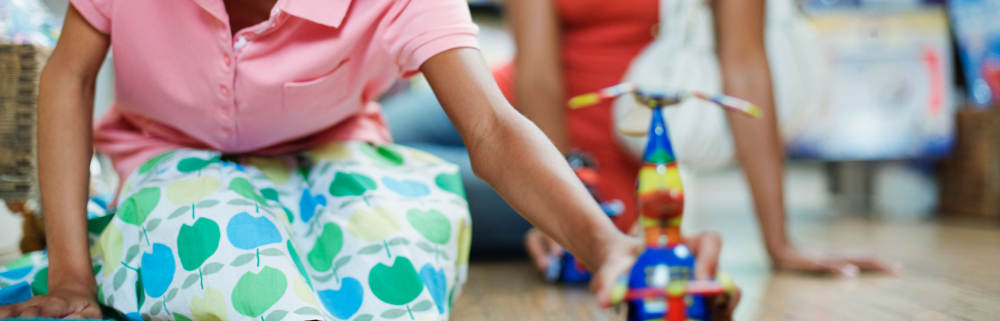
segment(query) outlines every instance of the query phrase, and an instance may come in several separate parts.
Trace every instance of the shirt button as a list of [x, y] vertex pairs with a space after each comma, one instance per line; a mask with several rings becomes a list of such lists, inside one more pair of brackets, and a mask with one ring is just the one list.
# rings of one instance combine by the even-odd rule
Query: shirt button
[[229, 89], [229, 88], [224, 85], [220, 85], [220, 93], [225, 97], [229, 97], [231, 93]]
[[224, 59], [224, 63], [226, 67], [231, 67], [232, 63], [232, 58], [228, 56], [225, 56]]
[[240, 36], [237, 40], [233, 47], [235, 51], [237, 51], [241, 49], [247, 44], [248, 40], [244, 36]]

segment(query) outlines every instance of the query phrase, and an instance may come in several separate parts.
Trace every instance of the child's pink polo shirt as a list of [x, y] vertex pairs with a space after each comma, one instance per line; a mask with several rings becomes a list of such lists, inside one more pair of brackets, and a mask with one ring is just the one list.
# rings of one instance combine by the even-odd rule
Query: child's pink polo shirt
[[415, 74], [424, 61], [436, 54], [452, 48], [477, 46], [475, 27], [464, 0], [278, 0], [268, 20], [232, 35], [223, 0], [70, 0], [77, 10], [99, 31], [110, 34], [116, 81], [114, 102], [108, 114], [99, 121], [94, 136], [95, 148], [111, 157], [122, 180], [141, 163], [161, 152], [180, 147], [211, 149], [229, 153], [272, 154], [302, 149], [332, 140], [391, 141], [375, 99], [399, 77]]

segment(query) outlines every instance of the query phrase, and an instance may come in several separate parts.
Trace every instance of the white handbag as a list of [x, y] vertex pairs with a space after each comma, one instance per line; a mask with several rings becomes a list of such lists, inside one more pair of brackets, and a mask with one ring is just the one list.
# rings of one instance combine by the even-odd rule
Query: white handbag
[[[722, 83], [716, 51], [713, 15], [708, 0], [662, 0], [660, 6], [661, 23], [658, 37], [634, 59], [624, 79], [644, 90], [653, 91], [689, 90], [711, 93], [722, 93]], [[794, 0], [769, 0], [767, 7], [766, 46], [770, 63], [779, 127], [784, 138], [791, 138], [816, 115], [820, 115], [826, 74], [814, 31], [799, 11]], [[683, 167], [694, 169], [715, 168], [730, 162], [734, 157], [733, 143], [723, 109], [701, 100], [687, 99], [678, 106], [664, 108], [663, 112], [676, 154]], [[641, 113], [649, 108], [639, 106], [633, 98], [618, 98], [614, 103], [613, 114], [617, 129], [615, 135], [623, 148], [636, 158], [640, 158], [647, 142], [644, 136], [629, 136], [621, 132], [642, 132], [648, 124], [648, 118]]]

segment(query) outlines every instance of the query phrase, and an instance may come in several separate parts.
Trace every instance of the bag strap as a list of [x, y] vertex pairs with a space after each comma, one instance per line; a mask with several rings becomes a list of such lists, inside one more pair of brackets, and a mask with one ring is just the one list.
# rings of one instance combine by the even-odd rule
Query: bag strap
[[701, 18], [700, 11], [709, 10], [707, 0], [660, 0], [660, 26], [658, 38], [662, 42], [669, 48], [683, 48], [689, 45], [692, 41], [692, 37], [698, 37], [698, 23], [697, 19]]

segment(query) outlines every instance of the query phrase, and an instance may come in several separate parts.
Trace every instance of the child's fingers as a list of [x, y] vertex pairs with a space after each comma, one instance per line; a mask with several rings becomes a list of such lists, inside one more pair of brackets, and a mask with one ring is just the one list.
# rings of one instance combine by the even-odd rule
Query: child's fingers
[[625, 274], [630, 270], [633, 260], [613, 260], [606, 263], [594, 277], [591, 282], [591, 289], [595, 296], [600, 307], [607, 308], [612, 305], [611, 298], [611, 292], [620, 276]]
[[81, 310], [65, 317], [65, 319], [98, 319], [103, 317], [102, 313], [97, 305], [89, 304]]
[[547, 249], [547, 244], [538, 230], [532, 229], [525, 235], [525, 243], [526, 249], [530, 256], [534, 264], [539, 270], [544, 271], [548, 268], [549, 262], [548, 263], [549, 253]]
[[712, 232], [703, 232], [685, 241], [690, 248], [692, 252], [696, 257], [695, 269], [694, 272], [696, 280], [707, 280], [712, 278], [716, 274], [719, 256], [722, 248], [722, 238], [718, 233]]
[[599, 270], [595, 274], [591, 281], [591, 289], [595, 296], [599, 305], [605, 309], [617, 302], [612, 302], [612, 292], [619, 280], [628, 281], [622, 277], [627, 277], [637, 257], [644, 249], [643, 243], [635, 239], [628, 239], [620, 243], [615, 244], [617, 246], [603, 263]]
[[543, 234], [544, 235], [542, 235], [545, 240], [547, 244], [547, 251], [549, 255], [560, 256], [563, 254], [564, 250], [561, 245], [552, 239]]
[[34, 297], [27, 301], [11, 305], [0, 307], [0, 319], [15, 318], [13, 317], [24, 316], [25, 311], [38, 310], [39, 301], [45, 296], [40, 296], [38, 297]]
[[69, 303], [65, 299], [58, 297], [49, 297], [44, 304], [40, 304], [40, 314], [47, 317], [62, 317], [76, 311], [71, 310]]
[[30, 318], [39, 317], [41, 314], [41, 309], [40, 307], [36, 305], [32, 305], [24, 308], [19, 311], [18, 316], [18, 317], [25, 318]]
[[15, 315], [20, 305], [21, 304], [12, 304], [14, 305], [9, 305], [0, 307], [0, 319], [4, 319], [9, 318]]

